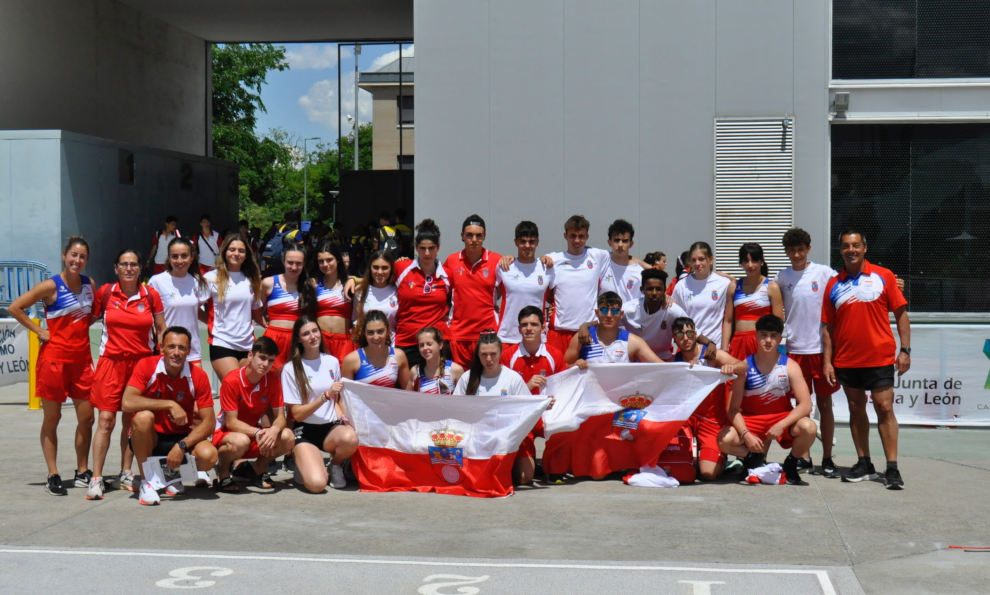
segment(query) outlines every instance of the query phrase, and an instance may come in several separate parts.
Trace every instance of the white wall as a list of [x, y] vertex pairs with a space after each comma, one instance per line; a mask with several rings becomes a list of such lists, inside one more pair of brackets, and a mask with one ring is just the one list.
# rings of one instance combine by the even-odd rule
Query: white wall
[[713, 240], [713, 129], [715, 117], [794, 117], [796, 160], [795, 221], [810, 230], [815, 245], [826, 244], [828, 203], [828, 3], [784, 0], [617, 0], [606, 3], [582, 0], [531, 3], [523, 0], [437, 1], [415, 3], [415, 36], [417, 47], [417, 142], [416, 215], [436, 218], [445, 234], [444, 252], [456, 249], [460, 221], [474, 210], [489, 220], [489, 247], [512, 252], [512, 227], [526, 217], [541, 225], [544, 251], [561, 248], [562, 220], [576, 212], [592, 220], [592, 243], [604, 247], [606, 227], [616, 217], [628, 218], [637, 228], [635, 254], [660, 249], [675, 255], [695, 240]]
[[148, 146], [205, 156], [207, 123], [206, 115], [207, 85], [206, 42], [113, 0], [33, 0], [26, 2], [4, 0], [0, 9], [0, 72], [4, 73], [0, 91], [0, 129], [61, 129]]

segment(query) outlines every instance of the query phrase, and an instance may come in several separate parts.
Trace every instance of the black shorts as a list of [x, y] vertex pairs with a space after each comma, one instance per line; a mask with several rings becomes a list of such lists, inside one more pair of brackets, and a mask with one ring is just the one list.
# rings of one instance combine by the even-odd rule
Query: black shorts
[[293, 429], [295, 438], [295, 445], [306, 443], [311, 444], [322, 450], [326, 437], [334, 427], [345, 424], [340, 420], [336, 420], [331, 422], [323, 424], [315, 424], [311, 423], [297, 422]]
[[[157, 434], [157, 441], [152, 451], [149, 456], [155, 457], [162, 456], [167, 456], [173, 447], [188, 435], [184, 433], [179, 434]], [[133, 452], [133, 446], [131, 442], [131, 437], [128, 437], [128, 442]]]
[[844, 387], [870, 391], [879, 389], [892, 388], [894, 384], [894, 365], [886, 365], [888, 366], [857, 368], [835, 368], [836, 379]]
[[210, 353], [210, 361], [213, 362], [223, 358], [232, 357], [239, 361], [248, 357], [249, 353], [248, 351], [239, 351], [216, 345], [210, 345], [209, 349]]
[[[405, 353], [410, 370], [424, 361], [419, 351], [418, 344], [407, 346], [395, 346], [400, 349]], [[444, 347], [446, 348], [446, 343]]]

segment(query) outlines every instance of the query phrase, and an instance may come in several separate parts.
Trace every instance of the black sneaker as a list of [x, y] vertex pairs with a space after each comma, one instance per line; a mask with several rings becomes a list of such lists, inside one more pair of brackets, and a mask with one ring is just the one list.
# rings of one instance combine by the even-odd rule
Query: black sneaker
[[78, 488], [88, 488], [93, 477], [93, 471], [88, 469], [81, 473], [80, 474], [77, 470], [74, 475], [74, 486]]
[[810, 458], [797, 458], [797, 469], [799, 473], [803, 473], [813, 471], [814, 467], [812, 459]]
[[873, 480], [878, 478], [874, 465], [871, 463], [865, 463], [859, 460], [842, 478], [842, 482], [859, 482], [865, 480]]
[[765, 453], [749, 453], [744, 457], [743, 462], [744, 467], [748, 470], [757, 468], [766, 465]]
[[744, 480], [747, 474], [747, 470], [744, 465], [741, 459], [738, 458], [728, 463], [727, 463], [723, 471], [723, 476], [731, 480]]
[[59, 474], [53, 474], [47, 477], [45, 486], [46, 492], [52, 495], [59, 496], [63, 496], [67, 494], [67, 492], [64, 486], [61, 478]]
[[783, 471], [785, 475], [787, 483], [791, 485], [808, 485], [801, 478], [799, 472], [799, 463], [802, 459], [797, 458], [792, 455], [788, 454], [782, 466]]
[[898, 469], [896, 468], [887, 468], [884, 479], [885, 486], [890, 490], [899, 490], [903, 488], [904, 484]]

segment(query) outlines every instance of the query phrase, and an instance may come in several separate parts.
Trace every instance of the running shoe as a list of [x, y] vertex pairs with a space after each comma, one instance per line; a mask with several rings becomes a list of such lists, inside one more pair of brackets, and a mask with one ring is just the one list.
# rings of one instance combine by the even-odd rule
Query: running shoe
[[118, 481], [119, 488], [128, 491], [136, 491], [136, 485], [140, 484], [134, 474], [131, 470], [124, 470], [119, 474]]
[[878, 475], [873, 464], [859, 461], [842, 477], [842, 482], [859, 482], [865, 480], [872, 480], [877, 479]]
[[803, 473], [813, 471], [814, 467], [812, 459], [810, 458], [797, 458], [797, 469], [799, 473]]
[[182, 495], [185, 493], [185, 488], [181, 482], [171, 483], [165, 487], [165, 495], [170, 497], [174, 497]]
[[139, 496], [139, 503], [148, 506], [158, 505], [160, 502], [160, 497], [156, 490], [152, 486], [150, 482], [144, 481], [141, 485]]
[[78, 488], [88, 488], [93, 477], [93, 472], [88, 469], [81, 473], [76, 470], [74, 477], [74, 486]]
[[742, 459], [737, 458], [726, 464], [723, 472], [723, 476], [731, 480], [744, 480], [747, 474], [747, 470], [744, 465]]
[[822, 458], [822, 463], [818, 473], [827, 478], [836, 478], [840, 476], [837, 470], [837, 468], [832, 458]]
[[330, 485], [335, 489], [341, 489], [345, 488], [347, 484], [343, 469], [340, 465], [332, 464], [330, 467]]
[[793, 485], [808, 485], [801, 478], [799, 472], [799, 466], [801, 459], [797, 458], [792, 455], [788, 454], [782, 466], [783, 471], [786, 478], [786, 483]]
[[765, 453], [749, 453], [744, 457], [743, 462], [744, 467], [748, 470], [760, 467], [766, 464]]
[[47, 477], [45, 488], [48, 494], [58, 496], [63, 496], [67, 494], [67, 492], [64, 486], [61, 478], [59, 474], [53, 474]]
[[195, 486], [198, 487], [211, 487], [210, 479], [208, 473], [201, 470], [197, 472], [197, 480]]
[[903, 488], [904, 484], [898, 469], [888, 467], [886, 470], [884, 480], [885, 486], [890, 490], [899, 490]]
[[89, 484], [86, 496], [86, 500], [99, 500], [104, 498], [105, 487], [102, 477], [93, 477]]

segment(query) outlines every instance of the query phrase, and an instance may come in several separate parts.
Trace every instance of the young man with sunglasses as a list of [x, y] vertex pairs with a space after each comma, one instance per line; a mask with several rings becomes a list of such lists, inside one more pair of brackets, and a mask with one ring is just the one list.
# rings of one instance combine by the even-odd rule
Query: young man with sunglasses
[[575, 365], [584, 370], [590, 361], [601, 363], [622, 363], [637, 362], [662, 363], [661, 359], [653, 352], [643, 339], [620, 327], [623, 314], [621, 297], [614, 292], [608, 291], [601, 294], [597, 301], [598, 307], [596, 313], [598, 324], [588, 329], [591, 341], [583, 345], [578, 335], [573, 336], [564, 358], [568, 365]]
[[[724, 469], [726, 460], [718, 444], [719, 433], [728, 424], [727, 415], [727, 384], [719, 384], [698, 407], [689, 419], [686, 426], [698, 441], [697, 465], [699, 478], [710, 481], [718, 478]], [[745, 373], [745, 364], [734, 358], [725, 351], [719, 350], [714, 342], [702, 336], [698, 335], [694, 321], [689, 317], [683, 316], [674, 320], [671, 327], [673, 338], [679, 350], [674, 357], [674, 362], [686, 362], [692, 366], [700, 364], [720, 368], [727, 372], [727, 367], [733, 367], [735, 373]]]

